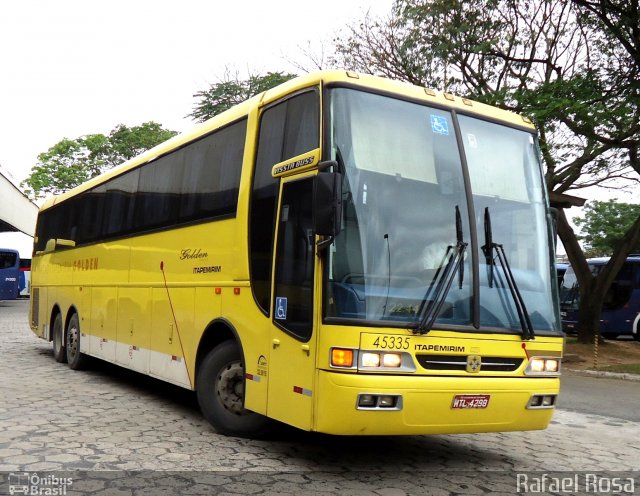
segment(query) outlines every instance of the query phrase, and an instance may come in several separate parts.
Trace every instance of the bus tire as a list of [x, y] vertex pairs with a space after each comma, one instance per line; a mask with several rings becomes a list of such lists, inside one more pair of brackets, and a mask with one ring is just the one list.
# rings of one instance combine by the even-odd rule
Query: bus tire
[[257, 413], [244, 409], [244, 386], [245, 382], [244, 367], [240, 351], [235, 342], [231, 341], [225, 341], [209, 352], [198, 369], [196, 387], [197, 399], [204, 416], [219, 434], [246, 437], [257, 437], [265, 434], [270, 420]]
[[66, 363], [67, 359], [65, 342], [65, 338], [63, 329], [62, 318], [59, 312], [55, 317], [53, 325], [52, 334], [53, 351], [54, 359], [59, 363]]
[[69, 367], [73, 370], [82, 370], [86, 365], [89, 358], [80, 351], [80, 341], [81, 337], [79, 321], [77, 313], [74, 313], [69, 322], [66, 334], [66, 354]]

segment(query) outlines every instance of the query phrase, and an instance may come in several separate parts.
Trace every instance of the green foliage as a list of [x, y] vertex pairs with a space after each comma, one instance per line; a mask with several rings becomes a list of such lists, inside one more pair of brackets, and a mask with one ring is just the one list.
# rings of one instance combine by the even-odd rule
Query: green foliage
[[161, 143], [169, 139], [177, 134], [176, 132], [164, 129], [158, 123], [151, 121], [130, 128], [120, 123], [109, 135], [108, 158], [109, 163], [114, 165], [128, 160]]
[[[640, 205], [635, 204], [619, 203], [611, 199], [610, 201], [594, 201], [586, 204], [584, 218], [573, 218], [574, 223], [579, 226], [584, 234], [580, 239], [585, 241], [585, 252], [587, 256], [611, 256], [619, 246], [627, 232], [640, 216]], [[630, 250], [635, 253], [640, 253], [640, 241]]]
[[38, 163], [32, 168], [31, 173], [21, 184], [26, 194], [33, 199], [62, 193], [168, 139], [178, 133], [163, 129], [161, 125], [154, 122], [148, 122], [130, 128], [122, 124], [113, 129], [109, 135], [97, 134], [86, 135], [73, 140], [65, 138], [38, 156]]
[[281, 72], [269, 72], [263, 75], [251, 75], [245, 80], [240, 80], [237, 74], [232, 76], [228, 71], [219, 83], [211, 84], [208, 90], [198, 92], [193, 96], [198, 100], [192, 113], [187, 116], [199, 122], [203, 122], [214, 116], [255, 95], [272, 88], [295, 77], [295, 75]]

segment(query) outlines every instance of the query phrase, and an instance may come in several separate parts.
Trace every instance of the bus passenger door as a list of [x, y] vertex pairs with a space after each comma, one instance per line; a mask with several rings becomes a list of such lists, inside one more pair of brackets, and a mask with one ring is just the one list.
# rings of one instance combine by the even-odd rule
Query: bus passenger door
[[312, 177], [285, 183], [282, 190], [278, 221], [275, 261], [274, 291], [272, 305], [273, 324], [271, 332], [271, 347], [269, 365], [269, 379], [267, 413], [271, 417], [303, 429], [311, 429], [314, 387], [316, 346], [313, 330], [315, 241], [312, 226], [312, 214], [313, 182]]

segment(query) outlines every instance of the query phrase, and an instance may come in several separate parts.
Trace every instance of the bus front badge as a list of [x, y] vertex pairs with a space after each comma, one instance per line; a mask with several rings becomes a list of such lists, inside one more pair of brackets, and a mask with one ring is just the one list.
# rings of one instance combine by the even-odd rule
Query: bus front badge
[[480, 371], [481, 367], [481, 357], [477, 355], [471, 355], [467, 357], [466, 370], [467, 372], [472, 373], [476, 373]]

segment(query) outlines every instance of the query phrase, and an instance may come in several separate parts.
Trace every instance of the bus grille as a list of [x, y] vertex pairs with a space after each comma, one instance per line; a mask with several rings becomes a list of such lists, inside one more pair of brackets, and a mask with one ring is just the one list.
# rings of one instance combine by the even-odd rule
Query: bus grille
[[[424, 369], [433, 370], [466, 371], [467, 363], [467, 356], [461, 355], [435, 355], [419, 354], [415, 356], [420, 364]], [[481, 356], [481, 370], [491, 372], [511, 372], [517, 370], [523, 362], [523, 358]]]
[[36, 289], [32, 289], [31, 296], [30, 295], [31, 303], [31, 310], [32, 328], [39, 328], [39, 288], [34, 288]]

